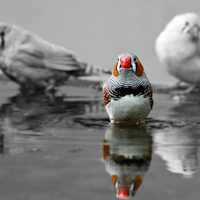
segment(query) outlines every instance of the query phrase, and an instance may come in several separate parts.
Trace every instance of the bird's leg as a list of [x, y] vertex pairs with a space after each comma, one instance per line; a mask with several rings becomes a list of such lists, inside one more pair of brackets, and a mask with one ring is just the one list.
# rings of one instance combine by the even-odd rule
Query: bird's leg
[[46, 88], [45, 93], [46, 97], [51, 101], [49, 102], [54, 102], [55, 98], [55, 88], [52, 88], [47, 90]]
[[181, 86], [182, 82], [183, 81], [177, 81], [174, 86], [175, 88], [179, 88]]
[[1, 32], [0, 33], [1, 42], [0, 47], [2, 49], [4, 49], [5, 45], [5, 32], [3, 31]]
[[188, 94], [192, 92], [196, 89], [196, 86], [194, 85], [190, 85], [188, 88], [182, 91], [182, 94]]
[[194, 85], [189, 85], [186, 89], [177, 91], [177, 90], [172, 92], [173, 97], [174, 96], [178, 96], [176, 95], [180, 96], [183, 96], [193, 92], [193, 90], [194, 92], [197, 87]]
[[54, 101], [56, 92], [55, 85], [55, 81], [52, 79], [50, 79], [47, 83], [45, 90], [45, 95], [50, 99], [48, 100]]
[[189, 93], [193, 91], [195, 87], [194, 85], [190, 85], [186, 83], [181, 81], [177, 81], [171, 88], [171, 94], [174, 95], [183, 95]]
[[54, 85], [49, 85], [45, 90], [46, 93], [55, 93], [56, 91], [56, 90]]
[[180, 81], [177, 81], [173, 87], [175, 89], [181, 89], [188, 88], [188, 84], [185, 83], [185, 82], [178, 80]]
[[192, 92], [196, 90], [197, 89], [196, 85], [190, 85], [187, 89], [183, 91], [185, 94], [191, 93]]
[[46, 87], [45, 92], [50, 93], [55, 93], [56, 89], [55, 88], [55, 80], [54, 79], [50, 79], [47, 83]]

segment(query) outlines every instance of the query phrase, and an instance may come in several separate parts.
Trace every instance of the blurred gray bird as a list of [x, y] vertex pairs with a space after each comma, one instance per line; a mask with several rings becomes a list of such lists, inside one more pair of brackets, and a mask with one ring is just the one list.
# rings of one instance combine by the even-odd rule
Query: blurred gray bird
[[5, 23], [0, 23], [0, 68], [6, 76], [10, 78], [13, 81], [20, 85], [22, 90], [44, 90], [50, 91], [56, 87], [63, 84], [71, 76], [79, 77], [80, 76], [87, 76], [100, 75], [103, 73], [107, 74], [109, 70], [100, 69], [96, 69], [86, 64], [79, 61], [78, 60], [73, 52], [61, 46], [55, 45], [44, 40], [38, 36], [20, 27], [19, 27]]
[[193, 13], [187, 13], [181, 14], [176, 16], [168, 23], [164, 29], [156, 39], [155, 47], [157, 55], [161, 63], [166, 66], [169, 73], [170, 74], [178, 79], [183, 82], [190, 84], [194, 86], [200, 86], [200, 18], [197, 14]]

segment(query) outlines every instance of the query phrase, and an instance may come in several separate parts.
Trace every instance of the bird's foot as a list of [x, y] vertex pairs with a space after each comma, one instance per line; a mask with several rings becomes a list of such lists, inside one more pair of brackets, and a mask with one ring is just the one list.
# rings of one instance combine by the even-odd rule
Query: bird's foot
[[172, 95], [186, 95], [200, 90], [199, 89], [198, 87], [194, 85], [190, 85], [190, 86], [183, 88], [178, 89], [180, 90], [176, 90], [172, 91]]
[[188, 94], [194, 93], [200, 90], [200, 88], [196, 87], [198, 86], [192, 85], [187, 88], [183, 90], [183, 89], [178, 91], [176, 90], [171, 92], [172, 99], [173, 99], [179, 102], [185, 100]]
[[51, 85], [47, 87], [44, 92], [45, 92], [45, 94], [49, 100], [53, 102], [56, 96], [56, 90], [54, 86]]
[[45, 93], [55, 93], [56, 91], [55, 87], [51, 85], [49, 86], [45, 89]]
[[174, 90], [183, 90], [187, 89], [192, 85], [190, 85], [186, 83], [181, 81], [177, 81], [172, 87], [171, 89]]

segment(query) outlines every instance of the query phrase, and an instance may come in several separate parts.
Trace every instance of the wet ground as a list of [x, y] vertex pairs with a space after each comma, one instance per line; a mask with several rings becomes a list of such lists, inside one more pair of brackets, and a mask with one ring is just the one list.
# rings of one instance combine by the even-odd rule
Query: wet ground
[[158, 93], [154, 95], [155, 102], [153, 111], [146, 121], [146, 125], [138, 127], [119, 127], [110, 125], [101, 100], [101, 93], [88, 87], [84, 88], [71, 86], [63, 89], [67, 96], [50, 99], [42, 95], [28, 96], [19, 93], [16, 85], [2, 79], [0, 87], [0, 188], [0, 199], [5, 200], [68, 200], [91, 199], [96, 200], [121, 198], [129, 196], [138, 199], [184, 200], [189, 199], [195, 200], [199, 199], [200, 172], [199, 168], [200, 114], [200, 98], [197, 92], [180, 99], [172, 98], [171, 94]]

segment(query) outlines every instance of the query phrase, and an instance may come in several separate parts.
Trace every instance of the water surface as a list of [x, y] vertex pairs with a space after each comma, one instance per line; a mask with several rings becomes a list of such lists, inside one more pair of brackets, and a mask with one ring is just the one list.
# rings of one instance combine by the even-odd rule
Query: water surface
[[178, 101], [169, 94], [155, 94], [155, 103], [154, 110], [146, 121], [146, 125], [139, 127], [119, 127], [110, 125], [101, 100], [101, 93], [91, 88], [65, 87], [66, 97], [49, 98], [42, 95], [26, 96], [18, 92], [17, 87], [9, 82], [3, 81], [0, 87], [0, 128], [1, 134], [0, 153], [0, 199], [8, 200], [12, 199], [21, 200], [26, 199], [59, 200], [70, 199], [116, 199], [116, 195], [120, 197], [128, 195], [135, 199], [177, 199], [198, 199], [200, 179], [199, 168], [199, 153], [200, 109], [199, 105], [200, 101], [197, 94], [192, 94]]

